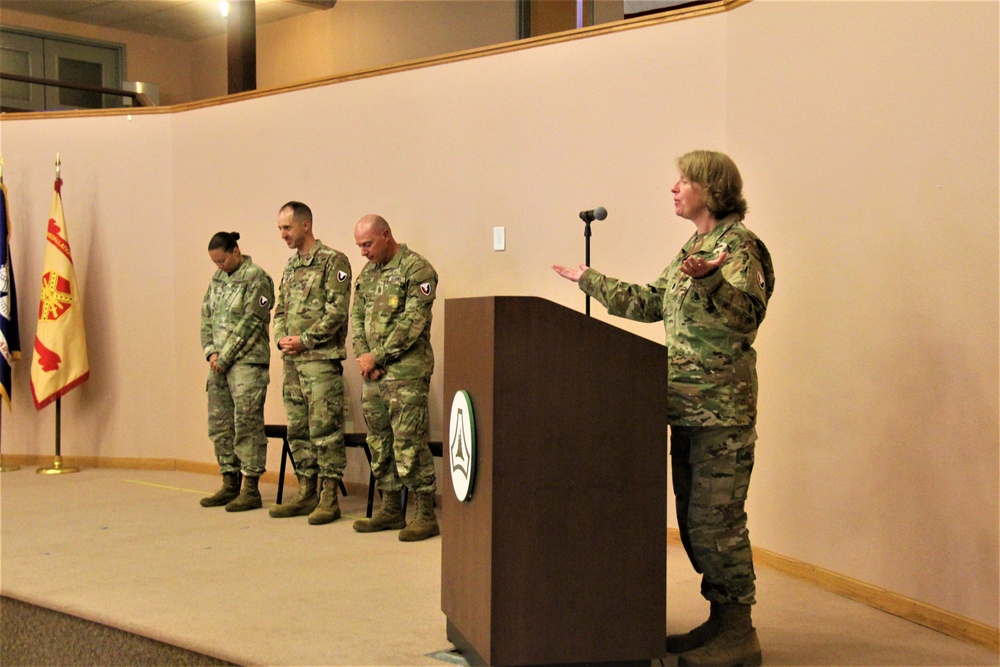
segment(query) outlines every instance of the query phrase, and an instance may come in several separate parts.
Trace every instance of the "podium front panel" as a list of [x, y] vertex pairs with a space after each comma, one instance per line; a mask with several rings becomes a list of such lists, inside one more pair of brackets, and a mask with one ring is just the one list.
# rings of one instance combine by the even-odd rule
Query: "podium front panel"
[[446, 301], [445, 390], [448, 403], [459, 388], [470, 392], [475, 407], [479, 447], [476, 487], [470, 502], [458, 503], [449, 482], [443, 485], [442, 607], [449, 621], [489, 664], [561, 664], [649, 660], [664, 655], [666, 549], [666, 354], [663, 346], [555, 304], [532, 297], [494, 297]]

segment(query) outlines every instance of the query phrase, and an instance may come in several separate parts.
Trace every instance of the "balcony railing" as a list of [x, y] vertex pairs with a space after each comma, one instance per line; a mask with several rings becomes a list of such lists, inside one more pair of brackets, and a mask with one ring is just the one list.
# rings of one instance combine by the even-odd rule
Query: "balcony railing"
[[[50, 87], [54, 87], [108, 95], [112, 95], [132, 99], [133, 106], [146, 107], [156, 106], [146, 94], [140, 92], [94, 86], [40, 78], [0, 72], [0, 79]], [[29, 111], [25, 110], [4, 107], [2, 111]]]

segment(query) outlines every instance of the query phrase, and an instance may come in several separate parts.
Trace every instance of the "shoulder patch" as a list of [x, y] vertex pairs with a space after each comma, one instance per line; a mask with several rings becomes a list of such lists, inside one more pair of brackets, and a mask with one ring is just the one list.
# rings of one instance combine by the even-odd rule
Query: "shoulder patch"
[[421, 293], [425, 296], [429, 296], [432, 290], [432, 286], [431, 283], [427, 282], [422, 282], [419, 286]]
[[267, 297], [263, 295], [262, 294], [259, 298], [259, 306], [262, 307], [267, 307], [269, 301]]
[[345, 271], [341, 270], [338, 270], [337, 275], [338, 282], [343, 282], [347, 279], [348, 275]]

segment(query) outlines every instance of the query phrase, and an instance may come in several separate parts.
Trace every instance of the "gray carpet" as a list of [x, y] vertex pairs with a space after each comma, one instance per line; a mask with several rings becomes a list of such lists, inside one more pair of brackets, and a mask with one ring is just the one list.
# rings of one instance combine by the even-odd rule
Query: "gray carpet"
[[224, 666], [233, 664], [168, 644], [10, 598], [0, 596], [0, 656], [5, 667], [76, 666], [99, 667], [216, 666]]

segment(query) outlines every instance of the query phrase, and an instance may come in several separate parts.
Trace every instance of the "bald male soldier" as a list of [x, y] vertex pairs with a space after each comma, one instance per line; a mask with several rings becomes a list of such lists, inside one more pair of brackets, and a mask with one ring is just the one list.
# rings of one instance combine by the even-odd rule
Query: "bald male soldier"
[[[388, 223], [380, 215], [365, 215], [355, 226], [355, 241], [367, 261], [356, 282], [351, 317], [353, 350], [363, 377], [362, 407], [368, 430], [367, 442], [372, 456], [372, 470], [382, 495], [381, 506], [369, 520], [357, 520], [352, 527], [362, 533], [400, 529], [399, 540], [404, 542], [424, 540], [440, 533], [434, 510], [436, 484], [434, 462], [428, 444], [428, 392], [434, 361], [430, 340], [432, 310], [438, 279], [434, 268], [421, 256], [395, 241]], [[407, 526], [401, 504], [401, 493], [404, 483], [416, 496], [415, 518]]]
[[280, 208], [277, 224], [283, 240], [296, 252], [288, 261], [281, 280], [274, 318], [274, 338], [283, 355], [283, 398], [288, 420], [288, 440], [299, 483], [299, 493], [291, 502], [270, 507], [270, 516], [276, 518], [308, 515], [308, 524], [328, 524], [341, 516], [336, 492], [346, 464], [343, 428], [344, 388], [341, 363], [346, 356], [346, 333], [352, 272], [346, 255], [325, 245], [314, 237], [312, 213], [309, 207], [293, 200]]

